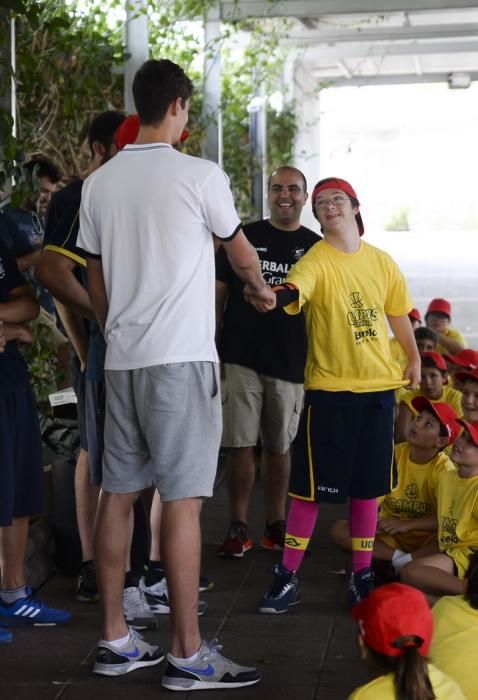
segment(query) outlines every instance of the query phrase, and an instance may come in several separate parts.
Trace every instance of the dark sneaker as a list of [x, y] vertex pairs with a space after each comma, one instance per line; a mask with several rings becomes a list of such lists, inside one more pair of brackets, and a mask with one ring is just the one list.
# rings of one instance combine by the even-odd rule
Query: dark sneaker
[[161, 682], [162, 686], [170, 690], [187, 692], [191, 690], [214, 689], [230, 689], [253, 685], [259, 682], [262, 678], [261, 674], [253, 667], [241, 666], [226, 658], [220, 654], [221, 646], [217, 639], [210, 642], [203, 641], [199, 651], [199, 657], [193, 662], [180, 664], [168, 653], [167, 658], [167, 666]]
[[[145, 578], [142, 577], [139, 584], [140, 588], [151, 611], [156, 614], [170, 614], [171, 610], [168, 595], [167, 582], [165, 577], [153, 585], [147, 586]], [[201, 616], [209, 609], [206, 601], [198, 600], [198, 615]]]
[[0, 600], [0, 625], [10, 626], [55, 626], [59, 624], [64, 624], [70, 620], [71, 615], [68, 611], [51, 608], [35, 597], [34, 598], [31, 587], [26, 587], [27, 596], [18, 600], [11, 604], [6, 604]]
[[349, 605], [352, 607], [370, 594], [374, 587], [374, 577], [372, 568], [368, 567], [356, 572], [351, 573], [349, 582], [348, 599]]
[[286, 524], [284, 520], [280, 520], [273, 523], [267, 523], [264, 534], [260, 544], [262, 548], [270, 550], [282, 551], [284, 547], [285, 530]]
[[130, 638], [124, 646], [120, 648], [113, 647], [109, 642], [102, 640], [97, 644], [96, 656], [93, 668], [94, 673], [110, 676], [122, 675], [143, 667], [156, 665], [164, 659], [164, 652], [160, 647], [152, 645], [143, 640], [141, 636], [130, 628]]
[[136, 630], [156, 629], [158, 627], [156, 618], [147, 601], [144, 592], [138, 587], [132, 586], [124, 589], [123, 596], [123, 606], [126, 623], [131, 627]]
[[247, 525], [240, 521], [233, 521], [231, 524], [225, 540], [220, 546], [217, 551], [217, 556], [226, 559], [243, 558], [245, 553], [252, 548], [252, 542], [249, 536]]
[[12, 635], [9, 631], [5, 629], [0, 627], [0, 644], [8, 643], [12, 641]]
[[274, 576], [273, 584], [269, 592], [264, 596], [259, 605], [259, 612], [269, 614], [278, 614], [287, 612], [288, 608], [293, 605], [298, 604], [300, 601], [298, 576], [296, 571], [289, 571], [280, 564], [276, 564], [272, 569]]
[[82, 602], [99, 602], [99, 595], [97, 586], [95, 569], [92, 561], [81, 564], [80, 573], [77, 580], [76, 599]]
[[214, 586], [214, 582], [206, 577], [202, 576], [200, 576], [199, 585], [199, 592], [207, 592], [213, 590]]

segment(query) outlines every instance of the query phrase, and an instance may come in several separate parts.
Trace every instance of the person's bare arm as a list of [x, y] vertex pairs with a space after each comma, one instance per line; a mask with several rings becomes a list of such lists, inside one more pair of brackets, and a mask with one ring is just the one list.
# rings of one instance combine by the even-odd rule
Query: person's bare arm
[[34, 341], [34, 336], [32, 330], [28, 324], [16, 323], [4, 323], [3, 326], [5, 338], [7, 342], [11, 340], [17, 340], [25, 344], [32, 344]]
[[455, 340], [443, 334], [438, 333], [438, 338], [439, 344], [443, 346], [447, 350], [449, 354], [454, 355], [458, 354], [465, 348], [462, 344]]
[[6, 323], [22, 323], [30, 321], [34, 319], [39, 315], [40, 309], [39, 305], [29, 285], [28, 284], [17, 287], [10, 291], [10, 301], [0, 303], [0, 320]]
[[406, 403], [402, 401], [399, 406], [395, 429], [395, 441], [397, 444], [408, 440], [409, 431], [413, 420], [413, 416], [412, 412]]
[[104, 335], [105, 326], [108, 313], [108, 302], [103, 274], [102, 263], [101, 259], [88, 258], [87, 263], [88, 291], [92, 307], [95, 313], [96, 319]]
[[94, 320], [95, 316], [86, 290], [73, 273], [78, 264], [74, 259], [54, 251], [44, 250], [35, 269], [35, 277], [52, 295], [59, 302], [85, 318]]
[[33, 251], [22, 256], [17, 257], [16, 260], [17, 265], [20, 272], [25, 272], [31, 267], [36, 265], [39, 259], [41, 254], [41, 250], [40, 246]]
[[80, 364], [80, 370], [83, 371], [86, 365], [89, 339], [85, 325], [84, 317], [71, 308], [61, 303], [59, 300], [55, 299], [55, 306], [68, 338], [78, 357]]
[[436, 516], [429, 516], [431, 517], [415, 518], [397, 518], [389, 517], [378, 520], [377, 531], [393, 535], [397, 533], [414, 531], [415, 530], [420, 530], [434, 532], [438, 531], [438, 521]]
[[256, 299], [262, 299], [264, 304], [270, 303], [275, 305], [275, 295], [266, 283], [263, 278], [257, 253], [244, 234], [241, 229], [232, 240], [222, 242], [231, 267], [238, 277], [245, 283], [244, 293], [246, 300], [249, 294], [253, 294]]
[[413, 389], [417, 388], [421, 380], [421, 361], [410, 321], [407, 315], [399, 316], [393, 316], [387, 315], [388, 321], [391, 329], [394, 335], [407, 356], [407, 365], [404, 370], [402, 378], [410, 380], [407, 388]]
[[216, 347], [219, 347], [220, 340], [222, 332], [223, 315], [226, 302], [229, 295], [229, 285], [218, 280], [216, 280], [215, 289], [215, 301], [216, 323], [215, 339]]

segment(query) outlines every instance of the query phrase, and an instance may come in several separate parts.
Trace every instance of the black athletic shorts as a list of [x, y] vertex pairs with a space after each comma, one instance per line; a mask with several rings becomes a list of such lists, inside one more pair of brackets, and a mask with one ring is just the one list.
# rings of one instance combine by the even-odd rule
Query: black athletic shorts
[[343, 503], [350, 497], [369, 499], [389, 493], [396, 483], [393, 450], [394, 405], [395, 399], [393, 390], [366, 393], [336, 392], [310, 390], [305, 393], [305, 404], [297, 437], [294, 443], [289, 494], [304, 500], [318, 502]]
[[104, 449], [105, 402], [106, 392], [106, 387], [105, 382], [99, 382], [86, 379], [85, 386], [85, 417], [89, 464], [90, 472], [90, 480], [93, 485], [101, 486], [102, 480], [102, 464]]
[[8, 394], [0, 396], [0, 527], [11, 526], [13, 518], [25, 517], [42, 513], [44, 506], [42, 454], [40, 426], [34, 398], [30, 387], [25, 387]]
[[86, 415], [85, 394], [86, 376], [86, 372], [80, 373], [80, 363], [77, 356], [73, 355], [71, 360], [72, 380], [74, 390], [77, 400], [77, 414], [78, 426], [80, 437], [80, 446], [83, 450], [88, 451], [88, 446], [86, 424]]

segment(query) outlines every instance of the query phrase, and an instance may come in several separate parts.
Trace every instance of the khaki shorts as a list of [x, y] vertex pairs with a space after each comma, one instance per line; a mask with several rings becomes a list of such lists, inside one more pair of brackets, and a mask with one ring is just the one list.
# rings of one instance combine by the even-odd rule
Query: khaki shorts
[[263, 447], [277, 454], [283, 454], [287, 452], [296, 435], [303, 401], [303, 385], [269, 377], [242, 366], [233, 364], [224, 364], [224, 379], [222, 385], [223, 427], [222, 446], [234, 448], [255, 446], [260, 436]]
[[378, 533], [375, 538], [393, 549], [398, 549], [406, 553], [412, 553], [427, 544], [437, 539], [437, 532], [416, 532], [413, 531], [409, 532], [397, 533], [393, 535], [385, 533]]

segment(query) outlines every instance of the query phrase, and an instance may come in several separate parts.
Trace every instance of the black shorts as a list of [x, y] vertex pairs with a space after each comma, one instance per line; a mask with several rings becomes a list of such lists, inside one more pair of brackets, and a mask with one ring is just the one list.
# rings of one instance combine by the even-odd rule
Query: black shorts
[[86, 415], [85, 394], [86, 376], [85, 372], [81, 373], [80, 370], [80, 364], [77, 356], [73, 355], [71, 363], [73, 387], [77, 398], [77, 414], [78, 426], [80, 437], [80, 448], [88, 452], [88, 446], [86, 424]]
[[42, 513], [44, 507], [41, 435], [35, 401], [30, 387], [26, 387], [0, 397], [0, 527], [11, 526], [13, 518], [25, 517]]
[[102, 464], [104, 449], [105, 402], [106, 392], [106, 387], [105, 382], [98, 382], [87, 379], [85, 383], [85, 418], [88, 449], [88, 454], [90, 473], [90, 480], [93, 485], [101, 486], [102, 480]]
[[367, 393], [335, 392], [312, 390], [305, 393], [305, 404], [296, 440], [294, 444], [290, 485], [290, 495], [304, 500], [318, 502], [343, 503], [350, 497], [368, 499], [380, 496], [391, 491], [396, 481], [393, 454], [394, 390]]

